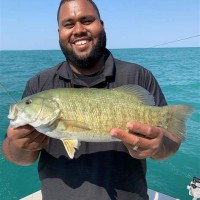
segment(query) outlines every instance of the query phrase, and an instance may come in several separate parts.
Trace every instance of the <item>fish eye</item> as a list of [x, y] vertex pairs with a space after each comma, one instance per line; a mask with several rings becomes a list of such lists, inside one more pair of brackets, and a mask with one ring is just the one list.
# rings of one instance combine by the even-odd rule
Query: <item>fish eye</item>
[[28, 105], [32, 103], [32, 100], [31, 99], [27, 99], [25, 102], [26, 105]]

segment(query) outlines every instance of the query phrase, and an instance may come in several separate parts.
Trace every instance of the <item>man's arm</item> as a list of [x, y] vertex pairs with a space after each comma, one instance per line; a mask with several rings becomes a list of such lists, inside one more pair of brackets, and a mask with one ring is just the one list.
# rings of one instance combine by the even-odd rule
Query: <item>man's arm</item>
[[170, 133], [166, 130], [162, 128], [134, 122], [128, 122], [127, 124], [127, 128], [129, 132], [124, 131], [120, 129], [112, 129], [110, 134], [114, 137], [116, 137], [122, 140], [127, 148], [131, 156], [138, 159], [142, 159], [150, 157], [156, 160], [162, 160], [167, 158], [172, 155], [178, 150], [181, 143], [181, 140], [180, 140], [176, 138]]
[[[29, 165], [35, 162], [40, 154], [40, 150], [44, 148], [48, 143], [50, 138], [38, 132], [32, 127], [28, 125], [25, 125], [14, 129], [10, 127], [8, 127], [7, 132], [7, 134], [2, 146], [2, 151], [5, 157], [10, 161], [19, 165], [25, 165], [23, 166]], [[22, 96], [22, 98], [32, 95], [38, 92], [40, 92], [39, 87], [37, 83], [38, 83], [39, 76], [34, 76], [36, 77], [32, 79], [27, 82], [26, 87]]]
[[8, 127], [7, 134], [2, 146], [2, 151], [5, 157], [10, 161], [16, 163], [16, 164], [25, 166], [34, 163], [37, 159], [39, 155], [41, 149], [45, 147], [48, 143], [50, 139], [46, 136], [38, 132], [32, 127], [28, 125], [13, 129], [10, 127]]

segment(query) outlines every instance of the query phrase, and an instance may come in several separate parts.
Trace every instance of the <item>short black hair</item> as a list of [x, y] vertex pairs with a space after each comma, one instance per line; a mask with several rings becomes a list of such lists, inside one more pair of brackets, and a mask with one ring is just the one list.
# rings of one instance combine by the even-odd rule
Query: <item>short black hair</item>
[[[76, 0], [61, 0], [57, 13], [57, 22], [59, 22], [59, 14], [61, 6], [66, 2], [74, 1]], [[93, 0], [88, 0], [93, 6], [95, 9], [98, 15], [100, 20], [101, 20], [101, 18], [99, 10], [97, 6], [94, 2]]]

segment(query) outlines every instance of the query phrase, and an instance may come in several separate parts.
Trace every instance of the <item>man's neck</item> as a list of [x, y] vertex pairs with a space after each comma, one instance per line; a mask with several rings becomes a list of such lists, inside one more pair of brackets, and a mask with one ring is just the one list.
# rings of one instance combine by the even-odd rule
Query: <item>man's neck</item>
[[72, 71], [78, 74], [89, 75], [94, 74], [101, 70], [104, 66], [104, 56], [102, 56], [97, 63], [93, 64], [95, 65], [89, 68], [80, 68], [71, 64], [70, 62], [69, 65]]

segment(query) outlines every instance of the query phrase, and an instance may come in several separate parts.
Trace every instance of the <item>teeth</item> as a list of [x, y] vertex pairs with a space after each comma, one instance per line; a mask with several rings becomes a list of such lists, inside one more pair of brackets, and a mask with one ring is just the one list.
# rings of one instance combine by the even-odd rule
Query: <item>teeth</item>
[[75, 42], [75, 45], [83, 45], [89, 42], [87, 41], [89, 40], [81, 40], [83, 41], [79, 41]]

